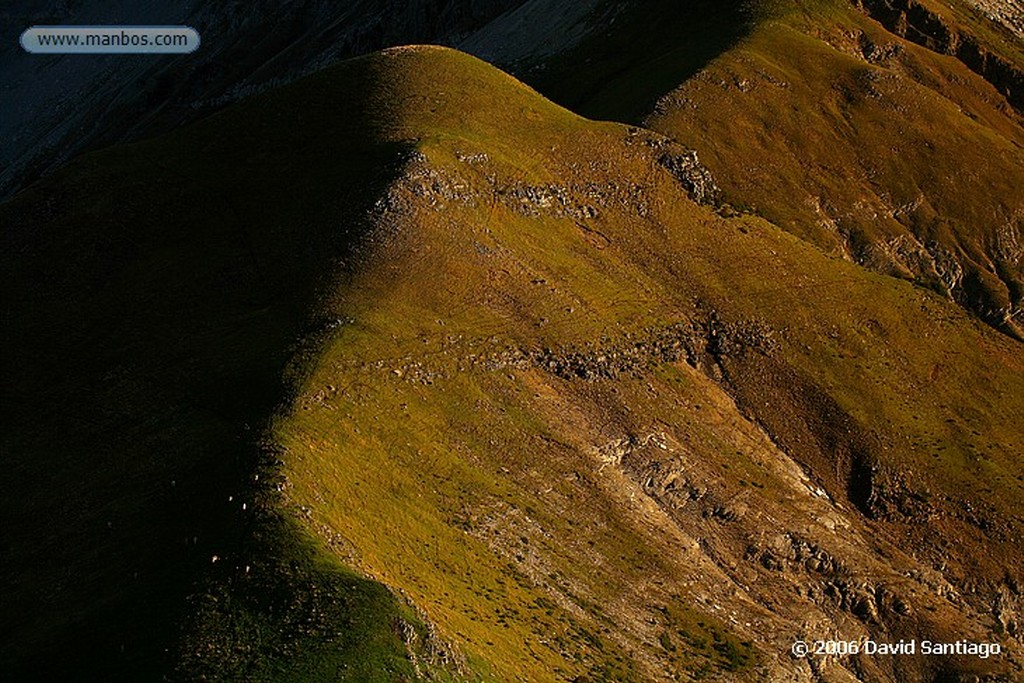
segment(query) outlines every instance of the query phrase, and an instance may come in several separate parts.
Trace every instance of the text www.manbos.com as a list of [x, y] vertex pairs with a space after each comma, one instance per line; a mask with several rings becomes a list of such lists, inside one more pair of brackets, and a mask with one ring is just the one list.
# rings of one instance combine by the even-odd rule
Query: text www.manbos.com
[[21, 37], [21, 45], [27, 52], [41, 54], [178, 54], [193, 52], [199, 46], [200, 38], [196, 29], [184, 26], [35, 26], [26, 30]]

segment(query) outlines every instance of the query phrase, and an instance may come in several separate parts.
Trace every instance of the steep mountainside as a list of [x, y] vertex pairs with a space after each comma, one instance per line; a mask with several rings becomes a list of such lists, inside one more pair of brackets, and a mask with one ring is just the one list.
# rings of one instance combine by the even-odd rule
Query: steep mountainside
[[[981, 323], [945, 297], [821, 251], [807, 234], [742, 209], [711, 130], [699, 140], [730, 208], [689, 148], [648, 129], [581, 119], [482, 61], [445, 48], [398, 48], [355, 60], [249, 100], [165, 137], [86, 155], [1, 207], [5, 330], [3, 434], [4, 580], [2, 671], [13, 676], [205, 680], [832, 680], [1014, 680], [1024, 674], [1021, 630], [1024, 367], [1021, 343]], [[793, 640], [829, 637], [994, 641], [1003, 645], [1000, 657], [792, 658]], [[736, 59], [763, 39], [756, 33], [722, 59]]]
[[345, 57], [396, 44], [429, 41], [454, 45], [505, 67], [563, 105], [592, 118], [643, 123], [695, 149], [718, 177], [727, 202], [756, 212], [815, 245], [883, 273], [909, 279], [950, 297], [1002, 331], [1021, 339], [1022, 265], [1022, 98], [1024, 94], [1024, 45], [1019, 1], [847, 0], [696, 0], [678, 1], [594, 0], [566, 4], [549, 0], [502, 0], [327, 3], [315, 0], [292, 6], [289, 20], [282, 23], [273, 3], [205, 5], [183, 0], [174, 3], [64, 4], [56, 12], [44, 2], [26, 4], [6, 22], [10, 32], [33, 23], [184, 22], [213, 37], [197, 55], [163, 59], [43, 58], [15, 53], [15, 34], [8, 35], [2, 62], [7, 113], [0, 126], [10, 142], [0, 152], [0, 197], [8, 194], [85, 149], [151, 134], [199, 118], [239, 98], [289, 81]]
[[959, 4], [872, 2], [849, 4], [833, 2], [777, 3], [735, 48], [725, 52], [662, 99], [643, 120], [648, 126], [695, 148], [720, 183], [725, 201], [754, 211], [822, 249], [887, 274], [910, 279], [956, 301], [1002, 331], [1021, 339], [1024, 268], [1021, 246], [1024, 218], [1024, 124], [1020, 109], [1024, 90], [1024, 43], [1021, 34], [987, 22]]
[[[362, 0], [340, 3], [329, 0], [292, 1], [283, 17], [280, 2], [264, 0], [228, 3], [204, 3], [197, 0], [110, 0], [103, 2], [23, 0], [14, 7], [0, 7], [0, 95], [5, 113], [0, 125], [0, 198], [5, 198], [84, 151], [102, 146], [151, 136], [205, 116], [239, 99], [292, 81], [337, 61], [394, 45], [435, 42], [456, 46], [491, 61], [533, 69], [551, 56], [572, 47], [617, 14], [622, 3], [593, 0], [569, 3], [551, 0]], [[185, 24], [195, 27], [203, 38], [202, 49], [191, 55], [125, 58], [118, 56], [42, 56], [25, 54], [18, 44], [18, 34], [31, 25]]]

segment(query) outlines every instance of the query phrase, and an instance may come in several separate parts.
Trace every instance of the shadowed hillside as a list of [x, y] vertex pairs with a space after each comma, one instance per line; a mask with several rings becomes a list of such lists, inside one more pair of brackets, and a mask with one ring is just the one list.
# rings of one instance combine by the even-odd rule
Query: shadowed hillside
[[442, 48], [400, 48], [342, 64], [160, 139], [88, 155], [2, 207], [5, 310], [4, 459], [4, 606], [3, 672], [16, 676], [205, 680], [673, 680], [816, 680], [821, 665], [789, 656], [791, 642], [836, 633], [844, 637], [995, 640], [1006, 650], [1000, 659], [854, 657], [828, 663], [830, 680], [931, 681], [978, 674], [1009, 681], [1020, 674], [1021, 450], [1024, 380], [1020, 343], [985, 326], [942, 297], [827, 254], [760, 217], [717, 204], [715, 185], [688, 149], [654, 131], [579, 118], [485, 63]]
[[[3, 671], [15, 680], [155, 680], [174, 663], [176, 641], [191, 608], [184, 601], [208, 572], [219, 581], [232, 572], [211, 561], [254, 543], [275, 548], [259, 579], [264, 603], [308, 599], [305, 578], [329, 576], [349, 591], [350, 619], [382, 633], [381, 656], [353, 647], [370, 669], [404, 647], [387, 621], [398, 609], [393, 596], [324, 562], [307, 563], [312, 541], [292, 539], [291, 524], [270, 513], [253, 517], [254, 478], [263, 468], [256, 448], [263, 423], [290, 391], [281, 376], [285, 363], [320, 324], [310, 316], [323, 277], [336, 275], [366, 227], [363, 213], [401, 167], [402, 146], [375, 143], [365, 136], [377, 116], [352, 94], [373, 88], [372, 71], [350, 66], [334, 80], [337, 94], [323, 110], [287, 106], [279, 99], [240, 109], [225, 121], [215, 117], [181, 136], [119, 148], [83, 158], [3, 207], [4, 372], [3, 590]], [[303, 641], [295, 625], [275, 623], [273, 614], [261, 628], [284, 631], [292, 657]], [[270, 634], [262, 637], [265, 649], [276, 647]], [[273, 540], [246, 540], [249, 534], [273, 536]]]
[[635, 122], [648, 112], [657, 99], [691, 76], [709, 61], [735, 45], [755, 24], [757, 10], [749, 0], [658, 0], [654, 2], [606, 1], [598, 4], [592, 15], [592, 29], [578, 44], [538, 64], [527, 63], [516, 69], [526, 80], [560, 104], [591, 118]]

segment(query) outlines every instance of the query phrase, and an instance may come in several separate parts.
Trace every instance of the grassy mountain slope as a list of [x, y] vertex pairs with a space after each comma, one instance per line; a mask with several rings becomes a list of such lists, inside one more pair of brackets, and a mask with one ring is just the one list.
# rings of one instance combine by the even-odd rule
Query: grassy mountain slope
[[1024, 126], [1017, 102], [1020, 76], [1024, 71], [1020, 40], [961, 5], [868, 2], [865, 13], [846, 2], [780, 2], [738, 43], [659, 101], [645, 124], [695, 148], [721, 183], [726, 201], [753, 209], [776, 224], [822, 248], [883, 273], [908, 278], [960, 302], [988, 322], [1019, 338], [1023, 277], [1020, 241], [1024, 211]]
[[[483, 62], [440, 48], [407, 48], [355, 60], [242, 104], [162, 139], [89, 155], [3, 207], [5, 303], [10, 319], [4, 400], [6, 487], [5, 594], [4, 672], [49, 664], [146, 679], [169, 667], [185, 680], [402, 680], [424, 676], [476, 680], [814, 679], [821, 672], [787, 654], [793, 639], [820, 635], [997, 639], [1008, 651], [999, 660], [850, 658], [828, 666], [830, 680], [930, 680], [964, 674], [1020, 675], [1020, 540], [1022, 487], [1017, 468], [1024, 400], [1020, 346], [938, 296], [831, 256], [751, 213], [723, 215], [699, 202], [688, 150], [649, 130], [580, 119]], [[54, 642], [72, 654], [63, 662], [46, 662]]]
[[[1013, 530], [1022, 486], [1013, 471], [1022, 393], [1018, 349], [930, 296], [831, 259], [753, 218], [724, 220], [688, 200], [677, 180], [659, 165], [672, 144], [646, 132], [582, 122], [510, 86], [483, 65], [436, 51], [392, 52], [388, 84], [417, 106], [397, 110], [396, 139], [415, 139], [420, 154], [384, 203], [380, 250], [331, 308], [347, 325], [323, 351], [298, 407], [276, 423], [294, 498], [364, 571], [404, 590], [470, 655], [499, 662], [497, 671], [528, 673], [531, 658], [550, 670], [549, 649], [581, 661], [581, 668], [606, 666], [592, 648], [574, 654], [572, 640], [551, 643], [552, 623], [531, 619], [534, 637], [507, 610], [537, 603], [537, 596], [583, 605], [631, 607], [645, 602], [650, 613], [671, 609], [649, 591], [661, 581], [694, 605], [713, 598], [678, 581], [697, 562], [642, 542], [644, 525], [690, 536], [720, 572], [764, 544], [764, 520], [741, 523], [737, 545], [726, 551], [692, 518], [734, 521], [730, 503], [744, 510], [767, 510], [784, 485], [771, 480], [746, 448], [730, 449], [685, 418], [688, 406], [727, 403], [720, 390], [699, 383], [684, 357], [703, 368], [739, 403], [722, 410], [727, 433], [761, 427], [774, 437], [773, 456], [786, 462], [779, 445], [810, 470], [853, 528], [875, 518], [862, 543], [878, 532], [938, 564], [947, 556], [947, 581], [1001, 585], [1006, 569], [993, 547], [1017, 556]], [[643, 678], [667, 672], [640, 617], [623, 611], [608, 615], [620, 627], [605, 638], [626, 643]], [[697, 504], [683, 514], [651, 488], [694, 461], [706, 465], [689, 476]], [[631, 480], [630, 493], [670, 519], [608, 519], [627, 498], [618, 487]], [[776, 658], [780, 649], [770, 621], [736, 630]], [[858, 558], [849, 583], [902, 574]], [[951, 627], [946, 617], [905, 625], [891, 615], [866, 616], [890, 629]], [[836, 556], [869, 552], [839, 541], [850, 534], [816, 531]], [[961, 547], [952, 553], [919, 537], [924, 523]], [[736, 467], [768, 492], [747, 491], [723, 471]], [[756, 569], [733, 585], [742, 593], [772, 575]], [[992, 393], [999, 405], [987, 419], [970, 406], [987, 402], [974, 392]], [[983, 522], [962, 513], [983, 499], [992, 503]], [[978, 344], [989, 348], [998, 365], [969, 360]], [[1008, 524], [974, 547], [979, 526]], [[592, 546], [598, 568], [578, 560]], [[718, 473], [724, 490], [701, 490]], [[646, 178], [627, 188], [608, 178]], [[456, 101], [444, 97], [449, 88], [471, 94]], [[517, 139], [510, 149], [480, 142]], [[921, 335], [938, 335], [936, 344], [918, 345]], [[533, 569], [524, 578], [505, 564]], [[809, 499], [813, 489], [789, 483]], [[923, 586], [886, 589], [919, 593]]]

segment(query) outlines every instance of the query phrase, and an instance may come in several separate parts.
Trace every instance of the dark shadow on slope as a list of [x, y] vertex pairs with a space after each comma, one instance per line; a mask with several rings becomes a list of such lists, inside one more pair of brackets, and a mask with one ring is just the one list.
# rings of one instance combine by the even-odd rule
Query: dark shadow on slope
[[536, 68], [516, 75], [556, 102], [588, 118], [639, 123], [651, 110], [657, 99], [676, 88], [710, 61], [734, 45], [748, 33], [754, 20], [750, 0], [655, 0], [651, 2], [605, 2], [595, 12], [593, 20], [598, 27], [575, 48]]
[[876, 435], [863, 427], [830, 396], [811, 380], [795, 369], [766, 354], [745, 351], [734, 356], [723, 356], [718, 360], [725, 375], [727, 386], [741, 408], [761, 425], [777, 445], [806, 469], [834, 500], [847, 500], [867, 517], [875, 517], [872, 505], [872, 474], [881, 446]]
[[[277, 586], [277, 603], [308, 609], [308, 601], [289, 599], [289, 581], [322, 580], [332, 568], [303, 569], [315, 554], [279, 519], [267, 514], [256, 524], [257, 433], [287, 394], [281, 371], [302, 341], [325, 326], [312, 314], [323, 279], [340, 273], [367, 229], [366, 211], [400, 171], [404, 149], [372, 141], [375, 113], [362, 104], [376, 84], [362, 59], [240, 105], [163, 139], [111, 149], [78, 159], [59, 173], [0, 207], [3, 332], [2, 444], [0, 598], [0, 678], [7, 680], [159, 680], [172, 669], [187, 597], [199, 584], [212, 595], [219, 578], [240, 571], [240, 558], [266, 551], [264, 576], [250, 568], [248, 578]], [[375, 654], [404, 661], [404, 646], [391, 623], [401, 609], [382, 587], [367, 586], [352, 594], [366, 597], [350, 622], [350, 632], [371, 626], [360, 642], [375, 643]], [[233, 651], [219, 674], [238, 675], [250, 659], [301, 656], [304, 645], [284, 635], [269, 653]], [[285, 615], [253, 615], [263, 607], [242, 602], [222, 627], [240, 631], [239, 623], [254, 623], [273, 631]], [[273, 543], [253, 539], [254, 528]], [[348, 652], [339, 640], [333, 656]]]
[[[889, 30], [904, 38], [938, 53], [953, 56], [992, 85], [1018, 110], [1024, 109], [1024, 71], [1019, 64], [1015, 64], [992, 50], [992, 40], [981, 39], [950, 23], [941, 16], [915, 0], [863, 0], [856, 5]], [[996, 44], [1004, 40], [1011, 45], [1018, 41], [1011, 33], [994, 23], [987, 28]], [[981, 16], [978, 21], [986, 21]]]
[[[143, 61], [99, 56], [42, 57], [25, 54], [17, 43], [20, 32], [32, 25], [135, 24], [141, 14], [128, 2], [120, 13], [108, 3], [37, 3], [51, 6], [54, 14], [31, 14], [31, 3], [5, 3], [0, 33], [0, 58], [8, 69], [0, 72], [6, 85], [13, 87], [9, 96], [30, 114], [26, 117], [0, 120], [0, 137], [5, 141], [0, 153], [0, 200], [9, 199], [14, 192], [49, 174], [73, 156], [109, 145], [163, 133], [222, 109], [226, 104], [316, 71], [324, 65], [395, 45], [450, 41], [484, 26], [495, 17], [522, 4], [523, 0], [416, 0], [409, 2], [362, 0], [340, 3], [317, 1], [290, 3], [286, 13], [276, 0], [252, 0], [242, 3], [203, 3], [196, 0], [179, 0], [165, 4], [158, 16], [177, 17], [173, 22], [191, 25], [208, 38], [197, 53]], [[70, 96], [74, 92], [74, 110], [53, 107], [53, 103]]]

